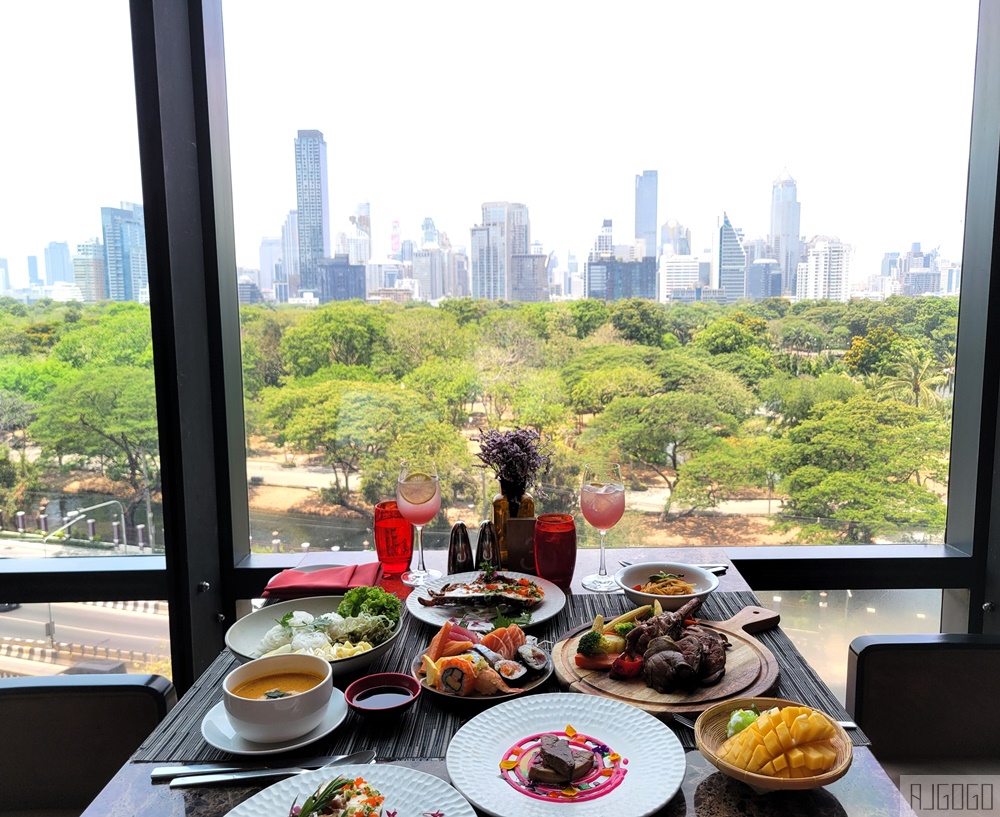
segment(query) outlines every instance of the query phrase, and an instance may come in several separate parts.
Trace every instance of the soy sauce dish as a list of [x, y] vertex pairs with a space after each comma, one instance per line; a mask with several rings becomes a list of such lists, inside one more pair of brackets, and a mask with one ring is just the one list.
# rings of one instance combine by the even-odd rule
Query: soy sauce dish
[[419, 681], [407, 674], [386, 672], [366, 676], [350, 684], [345, 691], [345, 698], [349, 707], [362, 714], [398, 713], [412, 705], [420, 695], [421, 689]]

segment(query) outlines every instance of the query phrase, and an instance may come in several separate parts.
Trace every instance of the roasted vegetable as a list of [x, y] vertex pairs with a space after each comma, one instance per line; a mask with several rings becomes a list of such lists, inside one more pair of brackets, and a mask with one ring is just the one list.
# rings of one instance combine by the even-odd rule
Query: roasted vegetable
[[781, 778], [794, 778], [814, 776], [830, 769], [835, 763], [837, 753], [831, 742], [837, 732], [829, 718], [820, 712], [804, 706], [789, 706], [779, 710], [769, 710], [758, 717], [748, 726], [727, 739], [718, 749], [717, 757], [745, 771]]
[[627, 622], [634, 622], [648, 617], [652, 611], [652, 605], [645, 605], [634, 609], [615, 618], [606, 624], [604, 628], [607, 631], [613, 631], [617, 625]]
[[600, 654], [608, 654], [617, 655], [625, 650], [625, 639], [619, 635], [597, 632], [589, 630], [580, 637], [577, 647], [577, 652], [585, 656], [592, 656]]
[[628, 653], [622, 653], [614, 659], [610, 672], [611, 676], [624, 679], [635, 677], [641, 674], [643, 668], [644, 660], [641, 655], [629, 656]]
[[614, 632], [618, 635], [624, 637], [637, 626], [634, 622], [622, 622], [614, 626]]

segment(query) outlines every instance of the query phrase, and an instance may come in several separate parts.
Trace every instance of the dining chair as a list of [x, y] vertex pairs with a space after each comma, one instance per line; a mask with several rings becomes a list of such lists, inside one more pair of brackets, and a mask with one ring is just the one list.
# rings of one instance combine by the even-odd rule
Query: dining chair
[[997, 680], [1000, 676], [1000, 636], [979, 634], [909, 634], [901, 635], [868, 635], [855, 638], [849, 647], [846, 708], [872, 742], [871, 751], [898, 785], [900, 774], [954, 774], [997, 773], [1000, 768], [1000, 708], [996, 704]]
[[0, 678], [0, 813], [28, 817], [68, 817], [81, 814], [178, 700], [173, 684], [163, 676], [148, 674], [113, 674]]

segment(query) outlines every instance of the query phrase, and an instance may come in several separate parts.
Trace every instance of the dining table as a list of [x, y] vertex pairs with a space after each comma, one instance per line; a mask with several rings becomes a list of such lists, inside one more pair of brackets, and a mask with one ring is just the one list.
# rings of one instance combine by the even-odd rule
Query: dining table
[[[84, 812], [84, 817], [222, 817], [274, 781], [256, 784], [249, 782], [177, 789], [151, 780], [151, 769], [168, 765], [257, 760], [228, 754], [209, 745], [201, 735], [201, 721], [222, 698], [222, 679], [240, 663], [236, 656], [224, 649]], [[859, 727], [846, 730], [853, 743], [853, 762], [845, 776], [823, 787], [805, 790], [759, 792], [718, 770], [699, 752], [691, 728], [675, 721], [668, 723], [683, 747], [685, 766], [680, 790], [655, 813], [658, 817], [727, 817], [734, 814], [743, 817], [870, 817], [914, 814], [872, 752], [868, 738]], [[451, 706], [444, 696], [422, 694], [411, 708], [391, 719], [351, 711], [342, 725], [311, 745], [280, 755], [291, 766], [297, 758], [375, 749], [378, 764], [391, 764], [429, 773], [450, 783], [445, 756], [448, 744], [460, 727], [480, 711]], [[610, 573], [618, 569], [619, 562], [672, 562], [727, 565], [717, 589], [707, 597], [699, 616], [723, 621], [748, 605], [763, 606], [721, 547], [623, 547], [606, 549]], [[850, 714], [794, 646], [780, 625], [753, 635], [776, 657], [780, 672], [773, 696], [797, 701], [821, 709], [836, 720], [850, 721]], [[556, 641], [594, 619], [595, 613], [618, 614], [635, 606], [621, 593], [595, 594], [585, 589], [579, 581], [597, 568], [599, 551], [581, 547], [564, 607], [557, 615], [529, 630], [543, 641]], [[413, 658], [425, 649], [437, 628], [407, 614], [404, 603], [402, 628], [391, 649], [358, 674], [334, 677], [334, 685], [341, 689], [368, 673], [386, 671], [411, 672]], [[340, 564], [374, 559], [374, 553], [350, 554], [346, 553], [310, 553], [313, 564]], [[535, 692], [574, 695], [553, 675]], [[427, 566], [445, 572], [446, 553], [432, 550], [424, 552]], [[382, 578], [381, 585], [404, 598], [411, 590], [394, 578]], [[565, 804], [568, 817], [573, 804]]]

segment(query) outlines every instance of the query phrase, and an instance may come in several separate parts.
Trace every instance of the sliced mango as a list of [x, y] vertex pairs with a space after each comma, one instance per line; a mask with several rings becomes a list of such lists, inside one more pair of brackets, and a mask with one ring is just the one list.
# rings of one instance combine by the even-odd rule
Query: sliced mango
[[764, 713], [752, 724], [725, 741], [716, 752], [720, 759], [747, 771], [783, 778], [812, 776], [827, 771], [835, 765], [837, 753], [832, 744], [836, 731], [830, 719], [822, 713], [808, 707], [790, 706], [776, 712], [772, 710]]

